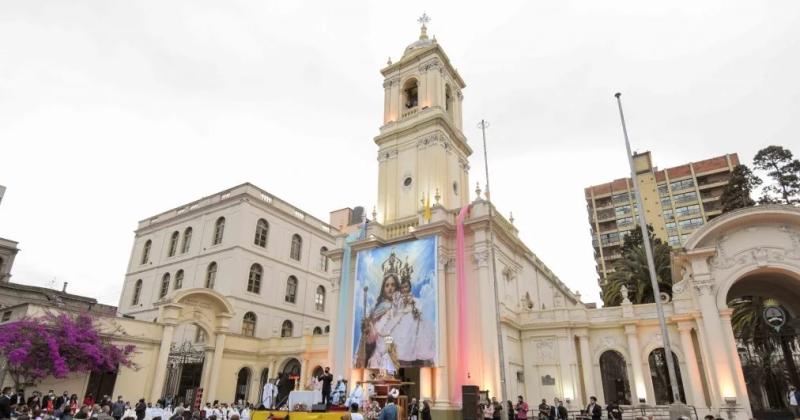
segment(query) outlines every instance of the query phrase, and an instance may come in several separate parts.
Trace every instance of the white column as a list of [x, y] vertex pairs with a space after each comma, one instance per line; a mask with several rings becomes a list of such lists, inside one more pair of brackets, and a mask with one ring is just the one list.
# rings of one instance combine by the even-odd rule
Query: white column
[[268, 376], [270, 377], [268, 378], [277, 378], [277, 361], [276, 359], [272, 359], [270, 363]]
[[741, 418], [751, 418], [752, 410], [750, 405], [740, 359], [736, 347], [736, 342], [732, 327], [731, 320], [732, 310], [727, 309], [719, 312], [722, 326], [723, 335], [728, 344], [726, 349], [732, 359], [732, 371], [737, 390], [737, 400], [736, 404], [740, 406], [744, 409], [745, 413]]
[[204, 360], [203, 367], [201, 375], [201, 382], [200, 386], [203, 390], [204, 394], [203, 395], [204, 400], [207, 395], [210, 377], [211, 368], [212, 362], [214, 355], [214, 349], [207, 346], [204, 350]]
[[206, 401], [212, 401], [217, 400], [217, 391], [219, 383], [219, 378], [225, 342], [225, 334], [221, 331], [216, 331], [216, 337], [210, 376], [207, 396]]
[[174, 331], [174, 325], [169, 324], [164, 326], [159, 351], [155, 373], [155, 377], [153, 383], [150, 400], [154, 402], [161, 398], [163, 390], [167, 368], [167, 364]]
[[580, 351], [581, 355], [582, 373], [584, 381], [586, 393], [586, 402], [590, 396], [596, 396], [594, 388], [594, 382], [591, 359], [589, 349], [588, 332], [583, 331], [579, 335]]
[[695, 274], [694, 285], [699, 302], [706, 338], [711, 348], [721, 348], [722, 351], [712, 352], [711, 357], [708, 361], [710, 368], [716, 372], [717, 380], [716, 388], [721, 399], [720, 404], [724, 404], [724, 397], [736, 397], [736, 386], [732, 372], [734, 367], [724, 340], [723, 330], [713, 291], [713, 280], [710, 274]]
[[[627, 339], [628, 347], [628, 351], [631, 359], [630, 362], [632, 368], [633, 374], [631, 386], [632, 400], [632, 404], [637, 405], [640, 398], [647, 398], [646, 386], [642, 366], [642, 361], [636, 324], [629, 324], [625, 326], [625, 332]], [[647, 402], [654, 404], [654, 401]]]
[[680, 333], [681, 345], [684, 356], [686, 366], [688, 370], [689, 381], [684, 381], [690, 388], [687, 393], [688, 404], [698, 407], [706, 407], [705, 399], [702, 390], [702, 381], [697, 361], [697, 356], [694, 349], [693, 341], [691, 336], [692, 326], [692, 322], [678, 322], [678, 329]]
[[566, 398], [576, 401], [579, 399], [576, 391], [577, 385], [573, 379], [570, 355], [574, 354], [574, 351], [570, 349], [570, 346], [574, 347], [574, 343], [570, 340], [570, 336], [566, 334], [558, 337], [558, 347], [556, 350], [558, 353], [560, 373], [562, 388], [562, 395]]
[[432, 372], [432, 368], [428, 367], [421, 367], [420, 370], [420, 395], [419, 393], [420, 400], [432, 400], [433, 396]]

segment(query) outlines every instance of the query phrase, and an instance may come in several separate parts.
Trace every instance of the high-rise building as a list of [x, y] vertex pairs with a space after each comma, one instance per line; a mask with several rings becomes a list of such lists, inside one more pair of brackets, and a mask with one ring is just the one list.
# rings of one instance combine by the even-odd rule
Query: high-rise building
[[[645, 211], [645, 219], [653, 228], [656, 236], [676, 248], [681, 247], [692, 232], [721, 213], [720, 197], [733, 169], [739, 162], [737, 154], [728, 154], [661, 170], [653, 166], [650, 151], [634, 155], [634, 164]], [[621, 247], [625, 236], [636, 226], [637, 210], [633, 185], [630, 178], [621, 178], [614, 181], [585, 188], [585, 195], [599, 282], [603, 287], [607, 273], [613, 272], [613, 263], [621, 257]]]

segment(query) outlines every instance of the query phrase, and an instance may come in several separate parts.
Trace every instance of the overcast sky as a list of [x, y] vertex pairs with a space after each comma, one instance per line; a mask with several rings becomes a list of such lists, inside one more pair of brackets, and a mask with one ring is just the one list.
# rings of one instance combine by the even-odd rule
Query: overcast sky
[[[71, 292], [97, 297], [101, 302], [117, 305], [137, 221], [248, 180], [326, 221], [330, 210], [361, 204], [371, 210], [378, 193], [375, 136], [382, 121], [383, 91], [379, 70], [419, 36], [416, 18], [425, 10], [432, 18], [428, 33], [435, 35], [464, 79], [464, 132], [476, 151], [480, 150], [478, 120], [487, 118], [493, 199], [503, 214], [513, 213], [522, 238], [568, 286], [581, 292], [585, 301], [599, 300], [583, 188], [627, 175], [628, 170], [613, 92], [621, 91], [634, 150], [652, 150], [656, 165], [665, 167], [736, 151], [748, 165], [758, 148], [778, 143], [800, 152], [800, 3], [796, 1], [505, 1], [501, 2], [237, 1], [59, 1], [5, 0], [0, 2], [0, 183], [9, 189], [0, 207], [0, 236], [21, 242], [12, 278], [18, 282], [42, 286], [67, 281]], [[484, 182], [482, 154], [471, 156], [471, 185]]]

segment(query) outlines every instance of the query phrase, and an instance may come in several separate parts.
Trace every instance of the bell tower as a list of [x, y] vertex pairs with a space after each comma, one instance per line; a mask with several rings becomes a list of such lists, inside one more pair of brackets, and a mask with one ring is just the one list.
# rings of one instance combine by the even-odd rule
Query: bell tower
[[438, 192], [439, 204], [449, 209], [459, 208], [469, 202], [468, 179], [468, 157], [473, 153], [462, 131], [462, 105], [464, 82], [437, 41], [428, 37], [426, 24], [431, 20], [424, 14], [418, 21], [421, 25], [420, 38], [406, 48], [401, 59], [393, 64], [390, 59], [388, 65], [380, 71], [385, 79], [383, 84], [385, 92], [383, 125], [374, 140], [378, 146], [379, 178], [377, 209], [377, 221], [384, 225], [415, 218], [422, 207], [421, 200], [427, 198], [433, 207]]

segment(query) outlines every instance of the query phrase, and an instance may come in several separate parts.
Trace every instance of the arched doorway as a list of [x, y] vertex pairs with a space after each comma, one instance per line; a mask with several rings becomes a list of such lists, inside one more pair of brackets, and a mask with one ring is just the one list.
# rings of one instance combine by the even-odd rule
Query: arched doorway
[[787, 394], [789, 385], [800, 383], [800, 335], [800, 316], [800, 276], [788, 271], [765, 267], [746, 274], [731, 285], [726, 297], [728, 307], [732, 309], [731, 323], [748, 393], [749, 401], [755, 417], [768, 418], [788, 414]]
[[[666, 405], [674, 402], [673, 393], [667, 367], [666, 353], [663, 348], [657, 348], [652, 351], [648, 358], [656, 405]], [[672, 356], [680, 395], [680, 401], [685, 402], [686, 398], [678, 360], [674, 352], [670, 352]]]
[[289, 393], [295, 388], [295, 382], [300, 380], [301, 364], [296, 358], [290, 358], [284, 362], [284, 364], [279, 375], [277, 404], [278, 408], [287, 402]]
[[621, 405], [627, 405], [631, 404], [631, 397], [626, 364], [624, 358], [619, 352], [612, 350], [608, 350], [600, 355], [600, 368], [605, 399], [606, 402], [615, 402]]
[[251, 371], [248, 367], [243, 367], [238, 372], [234, 399], [234, 403], [238, 403], [240, 401], [247, 402], [249, 391], [249, 387], [251, 375]]

